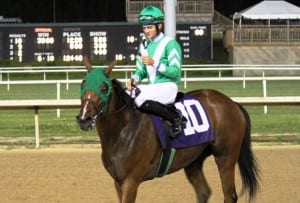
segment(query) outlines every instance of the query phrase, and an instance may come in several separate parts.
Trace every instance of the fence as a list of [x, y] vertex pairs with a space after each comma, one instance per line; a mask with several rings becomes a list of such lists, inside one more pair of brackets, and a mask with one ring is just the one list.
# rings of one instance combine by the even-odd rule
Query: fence
[[[39, 148], [40, 144], [39, 123], [39, 118], [38, 113], [39, 109], [46, 109], [69, 108], [78, 108], [79, 110], [80, 104], [80, 99], [66, 99], [62, 100], [56, 99], [58, 100], [0, 100], [0, 110], [5, 110], [12, 109], [10, 110], [26, 109], [34, 109], [35, 137], [35, 148]], [[288, 105], [300, 105], [300, 96], [293, 97], [232, 97], [233, 100], [242, 104], [247, 105], [283, 105], [281, 104]]]
[[[264, 105], [265, 114], [267, 110], [266, 105], [300, 105], [300, 96], [270, 97], [267, 96], [267, 81], [276, 80], [300, 80], [300, 76], [266, 76], [264, 71], [289, 70], [293, 70], [300, 71], [300, 65], [231, 65], [219, 64], [201, 65], [184, 65], [182, 81], [184, 84], [184, 88], [187, 88], [188, 82], [207, 81], [242, 81], [244, 89], [246, 86], [246, 81], [261, 81], [263, 88], [263, 97], [232, 97], [233, 100], [245, 105]], [[35, 133], [36, 147], [39, 148], [39, 132], [38, 109], [57, 109], [57, 116], [60, 117], [60, 108], [79, 108], [80, 102], [78, 99], [61, 99], [60, 91], [61, 89], [61, 84], [66, 84], [66, 89], [68, 89], [70, 84], [79, 84], [83, 79], [69, 79], [69, 74], [76, 72], [86, 72], [85, 68], [81, 66], [74, 66], [70, 67], [62, 66], [60, 67], [26, 67], [0, 68], [0, 85], [7, 85], [7, 91], [10, 91], [10, 85], [37, 84], [56, 84], [57, 91], [57, 95], [56, 99], [50, 100], [0, 100], [0, 109], [10, 109], [14, 110], [19, 109], [33, 109], [35, 113], [34, 120], [35, 118]], [[12, 81], [10, 77], [11, 74], [37, 74], [42, 72], [43, 76], [42, 80], [16, 80]], [[119, 80], [124, 82], [129, 79], [131, 74], [134, 70], [134, 66], [118, 66], [112, 71], [119, 72], [124, 72], [125, 76]], [[195, 71], [216, 71], [218, 75], [209, 77], [189, 77], [187, 72], [192, 72]], [[63, 80], [47, 80], [47, 73], [65, 73], [67, 77]], [[238, 70], [237, 69], [243, 70], [243, 76], [239, 77], [223, 76], [224, 71]], [[260, 70], [263, 74], [260, 76], [254, 76], [248, 77], [246, 74], [248, 70]], [[3, 77], [6, 73], [6, 80], [3, 80]]]
[[[267, 90], [267, 81], [277, 81], [275, 80], [288, 81], [295, 80], [300, 81], [300, 65], [294, 64], [263, 65], [241, 64], [198, 64], [194, 65], [183, 65], [183, 74], [182, 81], [186, 90], [188, 82], [221, 81], [242, 81], [243, 88], [246, 88], [246, 81], [262, 81], [262, 94], [264, 98], [268, 95]], [[56, 98], [60, 100], [60, 90], [61, 84], [66, 84], [66, 89], [69, 90], [69, 84], [77, 84], [81, 82], [82, 78], [74, 80], [70, 80], [69, 75], [71, 73], [75, 73], [86, 72], [85, 68], [81, 66], [59, 66], [57, 67], [24, 67], [0, 68], [0, 85], [2, 84], [7, 85], [7, 91], [9, 91], [12, 84], [18, 85], [31, 84], [56, 84], [57, 88], [57, 94]], [[43, 73], [43, 80], [17, 81], [10, 81], [10, 74], [34, 74]], [[118, 79], [123, 82], [127, 81], [134, 69], [134, 65], [124, 65], [122, 66], [117, 66], [112, 70], [115, 72], [124, 72], [125, 74], [124, 78]], [[277, 71], [283, 71], [293, 71], [298, 73], [298, 75], [292, 76], [267, 76], [264, 72]], [[208, 77], [189, 77], [187, 72], [206, 72], [208, 71], [215, 71], [218, 73], [216, 76]], [[65, 80], [47, 80], [47, 73], [65, 73], [66, 77]], [[243, 71], [242, 76], [238, 77], [223, 77], [222, 74], [225, 71], [234, 71], [240, 70]], [[260, 76], [247, 76], [247, 72], [252, 70], [259, 70], [262, 75]], [[7, 80], [2, 80], [3, 73], [7, 75]], [[265, 106], [265, 113], [267, 111]]]
[[243, 27], [242, 28], [238, 27], [234, 29], [233, 37], [232, 35], [234, 45], [289, 45], [299, 45], [300, 43], [300, 26], [296, 25], [282, 26], [278, 25], [264, 26], [259, 26], [243, 25]]
[[[295, 80], [300, 81], [300, 69], [300, 65], [283, 64], [273, 65], [267, 65], [231, 64], [209, 64], [209, 65], [198, 64], [196, 65], [183, 65], [183, 74], [182, 81], [186, 90], [188, 82], [207, 81], [242, 81], [243, 87], [244, 89], [246, 86], [246, 81], [261, 81], [263, 86], [262, 91], [263, 98], [267, 96], [267, 81], [274, 81], [278, 80], [284, 81], [284, 80], [288, 81]], [[7, 85], [7, 91], [9, 91], [12, 84], [18, 85], [29, 84], [57, 84], [57, 99], [60, 99], [60, 88], [61, 84], [66, 84], [66, 89], [69, 90], [69, 84], [75, 84], [81, 82], [82, 78], [74, 80], [69, 80], [69, 74], [72, 73], [86, 72], [85, 68], [81, 66], [73, 66], [69, 67], [65, 66], [58, 67], [28, 67], [22, 68], [18, 67], [8, 68], [0, 68], [0, 76], [6, 74], [7, 81], [1, 80], [2, 77], [0, 77], [0, 85]], [[10, 81], [10, 74], [33, 74], [35, 73], [43, 73], [43, 80], [15, 81]], [[117, 72], [124, 72], [125, 74], [124, 78], [118, 79], [123, 82], [127, 81], [131, 74], [134, 70], [134, 66], [130, 65], [125, 66], [118, 66], [112, 71]], [[264, 72], [275, 71], [279, 71], [282, 70], [287, 71], [291, 70], [297, 72], [298, 70], [299, 75], [291, 76], [267, 76]], [[206, 77], [189, 77], [187, 72], [206, 72], [208, 71], [215, 71], [218, 73], [216, 76]], [[47, 73], [65, 73], [66, 75], [65, 80], [47, 80]], [[225, 77], [221, 74], [225, 71], [232, 71], [235, 70], [239, 70], [243, 71], [242, 76], [238, 77], [231, 77], [227, 76]], [[259, 70], [262, 75], [260, 76], [247, 76], [247, 70]]]

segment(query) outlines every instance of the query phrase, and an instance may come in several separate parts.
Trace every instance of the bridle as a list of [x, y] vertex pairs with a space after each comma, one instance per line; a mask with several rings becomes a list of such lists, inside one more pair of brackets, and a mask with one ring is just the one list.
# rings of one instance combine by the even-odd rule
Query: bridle
[[104, 109], [103, 106], [105, 105], [100, 105], [98, 108], [96, 104], [91, 98], [87, 98], [83, 100], [83, 102], [84, 104], [88, 102], [91, 103], [96, 113], [92, 118], [93, 122], [94, 121], [98, 118], [102, 116], [101, 115], [104, 113]]
[[[105, 112], [103, 107], [106, 106], [103, 104], [98, 107], [97, 106], [95, 102], [91, 98], [87, 98], [83, 100], [83, 104], [84, 103], [88, 102], [91, 103], [96, 113], [92, 118], [92, 120], [93, 126], [96, 122], [96, 120], [110, 116], [114, 115], [121, 112], [122, 111], [126, 108], [131, 104], [131, 101], [128, 102], [124, 104], [119, 108], [114, 111], [107, 114], [104, 114]], [[130, 98], [133, 98], [131, 97], [132, 93], [132, 89], [130, 93]], [[110, 100], [109, 98], [108, 103]]]

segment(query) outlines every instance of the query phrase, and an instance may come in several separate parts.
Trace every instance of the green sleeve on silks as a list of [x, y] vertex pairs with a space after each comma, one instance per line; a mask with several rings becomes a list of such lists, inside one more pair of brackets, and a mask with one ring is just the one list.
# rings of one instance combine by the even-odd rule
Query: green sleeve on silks
[[176, 40], [171, 40], [167, 45], [165, 49], [165, 53], [163, 55], [160, 59], [160, 64], [158, 68], [158, 71], [163, 75], [169, 78], [172, 78], [176, 83], [180, 82], [181, 78], [182, 55], [182, 53], [181, 48], [179, 44]]
[[[156, 72], [150, 72], [152, 73], [147, 72], [147, 68], [145, 64], [141, 60], [139, 56], [137, 56], [136, 61], [136, 70], [133, 77], [139, 82], [146, 78], [151, 79], [147, 81], [150, 83], [173, 82], [177, 83], [180, 82], [181, 78], [182, 54], [181, 48], [179, 44], [176, 40], [172, 39], [166, 39], [162, 38], [156, 41], [152, 41], [147, 44], [147, 55], [155, 60], [155, 63], [153, 64], [153, 68], [156, 69]], [[163, 40], [168, 40], [167, 44], [160, 46], [160, 43], [164, 44]], [[139, 53], [141, 53], [141, 49], [144, 49], [140, 45]], [[159, 58], [156, 59], [157, 55]]]
[[137, 56], [136, 59], [136, 69], [134, 75], [134, 76], [138, 83], [139, 82], [143, 80], [143, 79], [147, 77], [147, 72], [145, 64], [141, 61], [140, 56]]

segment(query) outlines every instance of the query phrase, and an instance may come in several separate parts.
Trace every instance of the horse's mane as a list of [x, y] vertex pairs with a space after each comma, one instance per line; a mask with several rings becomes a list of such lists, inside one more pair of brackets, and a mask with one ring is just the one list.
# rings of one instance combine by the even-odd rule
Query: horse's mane
[[121, 82], [116, 79], [112, 79], [112, 81], [111, 79], [112, 85], [118, 97], [119, 98], [126, 104], [133, 103], [133, 99], [126, 93], [124, 88], [123, 87]]

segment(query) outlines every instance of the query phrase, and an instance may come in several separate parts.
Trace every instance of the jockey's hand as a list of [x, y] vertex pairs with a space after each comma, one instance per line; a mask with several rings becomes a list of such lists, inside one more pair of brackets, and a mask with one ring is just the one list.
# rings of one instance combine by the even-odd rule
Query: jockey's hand
[[136, 84], [135, 78], [134, 80], [133, 78], [131, 79], [128, 81], [127, 80], [126, 87], [128, 90], [133, 90], [135, 88]]
[[141, 56], [141, 59], [145, 65], [149, 65], [153, 66], [154, 62], [155, 63], [154, 59], [150, 58], [152, 57], [147, 56], [143, 56], [145, 55]]

